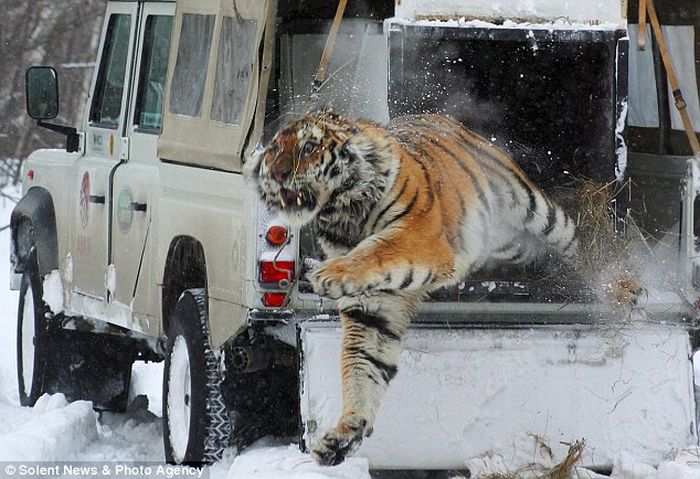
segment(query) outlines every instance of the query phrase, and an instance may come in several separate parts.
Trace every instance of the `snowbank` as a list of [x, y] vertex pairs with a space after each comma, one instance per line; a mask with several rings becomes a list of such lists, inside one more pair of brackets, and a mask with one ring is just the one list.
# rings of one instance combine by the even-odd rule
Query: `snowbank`
[[77, 401], [69, 404], [62, 393], [51, 395], [45, 394], [39, 399], [24, 423], [15, 425], [16, 429], [6, 430], [0, 436], [0, 461], [56, 461], [77, 458], [80, 452], [98, 437], [97, 414], [93, 411], [91, 401]]
[[697, 446], [677, 451], [674, 455], [674, 460], [665, 462], [656, 468], [638, 461], [632, 453], [622, 453], [616, 458], [612, 474], [608, 476], [597, 474], [581, 469], [575, 471], [571, 476], [577, 478], [604, 479], [700, 479], [700, 451]]
[[87, 447], [78, 458], [82, 461], [112, 461], [165, 462], [162, 440], [162, 419], [148, 410], [150, 400], [144, 395], [138, 395], [130, 404], [126, 413], [118, 413], [102, 412], [98, 426], [98, 438]]
[[227, 459], [211, 468], [211, 479], [238, 479], [243, 478], [266, 479], [371, 479], [368, 470], [368, 461], [363, 458], [349, 458], [343, 464], [333, 467], [323, 467], [316, 464], [310, 455], [300, 452], [296, 445], [275, 447], [263, 447], [249, 450], [234, 459], [230, 467], [226, 467]]

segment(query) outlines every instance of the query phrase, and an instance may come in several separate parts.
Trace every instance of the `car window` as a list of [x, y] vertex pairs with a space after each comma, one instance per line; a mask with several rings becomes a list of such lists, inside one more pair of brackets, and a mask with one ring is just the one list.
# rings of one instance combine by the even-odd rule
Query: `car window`
[[228, 124], [240, 124], [244, 111], [249, 88], [253, 73], [253, 66], [256, 50], [255, 42], [257, 22], [253, 20], [246, 20], [239, 17], [223, 17], [221, 40], [218, 56], [216, 75], [211, 115], [211, 119]]
[[171, 85], [170, 102], [169, 108], [172, 113], [195, 117], [201, 116], [202, 105], [215, 19], [215, 15], [189, 14], [184, 14], [182, 18], [182, 24], [176, 62]]
[[[319, 98], [318, 104], [328, 106], [356, 117], [366, 118], [382, 123], [389, 122], [389, 112], [387, 96], [388, 87], [387, 82], [388, 49], [381, 23], [373, 19], [343, 19], [343, 29], [339, 34], [327, 67], [327, 75], [320, 90], [316, 92]], [[319, 26], [310, 31], [294, 26], [281, 33], [279, 55], [281, 76], [271, 80], [278, 82], [280, 114], [302, 111], [311, 91], [327, 35], [327, 28]], [[276, 131], [280, 124], [269, 126]], [[288, 117], [280, 121], [290, 121]]]
[[94, 94], [89, 117], [91, 122], [109, 128], [117, 128], [121, 114], [129, 41], [131, 22], [131, 15], [125, 14], [113, 14], [109, 20]]
[[161, 127], [165, 79], [167, 71], [170, 41], [173, 17], [168, 15], [149, 15], [146, 20], [142, 56], [138, 86], [136, 108], [134, 118], [134, 125], [140, 130], [159, 132]]

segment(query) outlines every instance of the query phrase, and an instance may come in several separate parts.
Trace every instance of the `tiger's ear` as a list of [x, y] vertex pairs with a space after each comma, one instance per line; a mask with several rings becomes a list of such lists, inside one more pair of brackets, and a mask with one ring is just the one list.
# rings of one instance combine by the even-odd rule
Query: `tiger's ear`
[[260, 174], [260, 170], [263, 158], [266, 150], [259, 142], [255, 147], [247, 151], [245, 155], [244, 154], [243, 170], [244, 177], [249, 180], [253, 180], [258, 178]]
[[242, 156], [242, 160], [244, 165], [254, 161], [259, 160], [264, 153], [265, 148], [260, 140], [255, 146], [244, 151], [244, 153]]

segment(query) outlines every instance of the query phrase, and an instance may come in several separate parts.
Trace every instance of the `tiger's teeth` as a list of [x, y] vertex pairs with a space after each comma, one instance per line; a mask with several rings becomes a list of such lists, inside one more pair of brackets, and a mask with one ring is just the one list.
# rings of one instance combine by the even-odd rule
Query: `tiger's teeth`
[[297, 204], [300, 208], [302, 205], [302, 203], [301, 196], [297, 196]]
[[280, 195], [280, 200], [282, 207], [282, 208], [286, 208], [286, 206], [287, 206], [284, 198], [283, 195]]

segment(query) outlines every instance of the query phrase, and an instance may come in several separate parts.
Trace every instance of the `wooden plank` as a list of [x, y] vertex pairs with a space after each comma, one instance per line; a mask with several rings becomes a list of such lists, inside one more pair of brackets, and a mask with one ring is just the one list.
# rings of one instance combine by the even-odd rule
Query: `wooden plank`
[[687, 110], [687, 105], [683, 97], [668, 48], [655, 10], [653, 0], [646, 0], [647, 11], [654, 35], [656, 41], [666, 70], [668, 79], [674, 98], [676, 107], [680, 115], [694, 155], [700, 159], [700, 145]]
[[340, 0], [336, 12], [323, 52], [314, 81], [312, 92], [310, 98], [314, 101], [325, 79], [327, 66], [336, 40], [337, 35], [345, 10], [347, 4], [347, 0]]
[[638, 32], [638, 40], [637, 44], [638, 50], [643, 51], [646, 49], [645, 34], [646, 36], [646, 25], [647, 21], [646, 16], [646, 0], [639, 0], [639, 9]]

